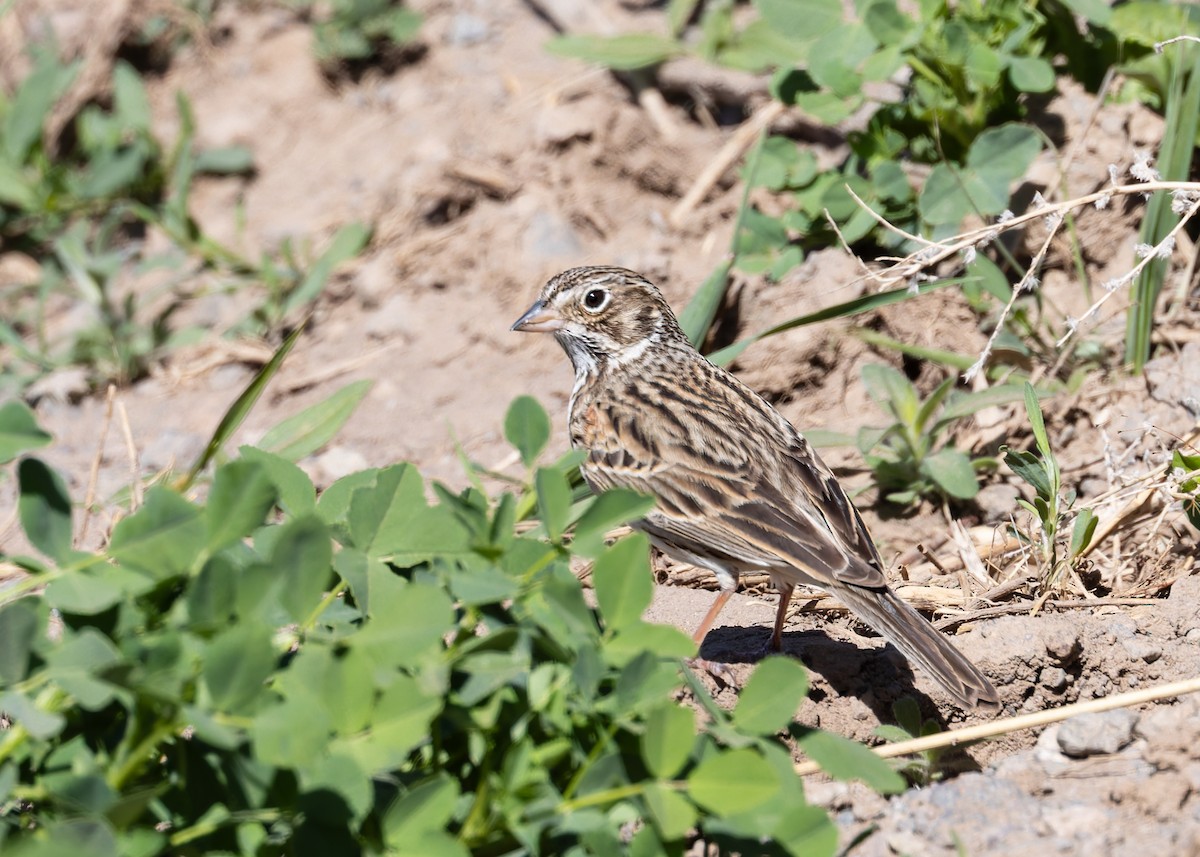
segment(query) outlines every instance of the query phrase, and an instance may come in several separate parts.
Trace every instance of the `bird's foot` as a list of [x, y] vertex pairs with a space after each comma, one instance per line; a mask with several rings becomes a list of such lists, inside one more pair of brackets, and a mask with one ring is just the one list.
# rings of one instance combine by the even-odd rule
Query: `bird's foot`
[[735, 680], [732, 672], [727, 664], [716, 662], [698, 656], [686, 659], [685, 664], [694, 671], [700, 674], [706, 674], [712, 678], [719, 690], [735, 686]]

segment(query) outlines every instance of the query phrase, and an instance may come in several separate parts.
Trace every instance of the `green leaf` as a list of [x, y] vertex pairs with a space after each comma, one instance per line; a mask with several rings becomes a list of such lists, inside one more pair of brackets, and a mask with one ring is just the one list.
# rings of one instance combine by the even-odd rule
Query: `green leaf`
[[687, 780], [687, 792], [698, 804], [718, 817], [724, 817], [748, 811], [770, 800], [781, 789], [781, 781], [769, 763], [755, 750], [744, 748], [712, 753], [692, 771]]
[[121, 126], [128, 131], [151, 132], [151, 112], [150, 105], [143, 82], [133, 67], [123, 60], [119, 60], [114, 64], [112, 78], [114, 113]]
[[734, 725], [744, 733], [758, 735], [772, 735], [785, 728], [793, 719], [799, 707], [808, 694], [808, 682], [807, 673], [803, 666], [792, 658], [781, 656], [773, 656], [765, 659], [757, 666], [740, 693], [732, 717]]
[[[4, 155], [0, 152], [0, 203], [5, 203], [27, 212], [38, 208], [38, 196], [34, 179], [26, 175], [24, 171], [8, 161]], [[20, 339], [15, 337], [14, 346], [20, 351]], [[2, 407], [6, 407], [17, 402], [9, 402]], [[0, 450], [2, 450], [4, 441], [0, 441]]]
[[193, 169], [198, 174], [237, 175], [251, 173], [254, 169], [254, 159], [251, 150], [245, 146], [236, 145], [226, 147], [211, 149], [200, 152], [195, 155]]
[[309, 514], [281, 525], [271, 556], [271, 566], [279, 576], [282, 584], [279, 599], [287, 614], [295, 623], [305, 623], [330, 584], [332, 577], [332, 547], [330, 535], [324, 523], [315, 515]]
[[1039, 497], [1051, 497], [1053, 490], [1042, 459], [1034, 452], [1013, 450], [1002, 445], [1001, 450], [1004, 455], [1004, 462], [1013, 472], [1033, 487]]
[[30, 150], [41, 137], [44, 121], [59, 96], [71, 83], [80, 66], [78, 62], [64, 68], [58, 64], [51, 51], [46, 51], [37, 65], [21, 84], [7, 112], [3, 132], [0, 136], [9, 161], [15, 164], [24, 163]]
[[374, 804], [374, 785], [369, 775], [355, 760], [345, 755], [335, 753], [327, 755], [320, 755], [301, 770], [300, 784], [303, 790], [311, 795], [315, 795], [317, 801], [324, 803], [328, 801], [328, 795], [333, 795], [350, 810], [352, 826], [360, 825], [370, 812]]
[[560, 470], [549, 468], [539, 468], [536, 474], [535, 481], [539, 514], [545, 526], [550, 540], [555, 543], [561, 543], [563, 533], [566, 526], [571, 507], [571, 489], [565, 476]]
[[[0, 608], [0, 686], [11, 686], [25, 679], [28, 670], [30, 657], [41, 623], [37, 610], [30, 599], [22, 599]], [[0, 802], [4, 799], [0, 794]]]
[[23, 727], [35, 739], [46, 740], [55, 736], [61, 731], [66, 722], [64, 717], [56, 712], [45, 711], [21, 693], [11, 690], [0, 694], [0, 711], [4, 711], [10, 720]]
[[905, 789], [905, 780], [884, 761], [863, 744], [822, 730], [807, 730], [797, 739], [801, 750], [818, 764], [829, 776], [843, 781], [860, 780], [875, 790], [885, 794], [899, 793]]
[[114, 577], [113, 569], [109, 568], [97, 574], [73, 569], [56, 578], [48, 584], [45, 595], [48, 604], [66, 613], [85, 615], [95, 615], [106, 610], [125, 599], [127, 593]]
[[278, 658], [272, 646], [271, 632], [267, 627], [243, 621], [213, 639], [204, 652], [202, 674], [216, 709], [230, 713], [238, 713], [249, 708], [265, 691], [264, 683], [274, 670]]
[[653, 583], [649, 561], [649, 541], [644, 533], [635, 533], [616, 542], [596, 559], [592, 577], [598, 604], [608, 628], [619, 629], [638, 621], [652, 601]]
[[360, 223], [351, 223], [340, 228], [331, 241], [328, 248], [309, 270], [303, 281], [287, 296], [281, 311], [285, 316], [316, 299], [320, 294], [333, 271], [337, 266], [359, 254], [371, 238], [371, 228]]
[[64, 480], [58, 473], [37, 458], [25, 458], [18, 465], [19, 498], [18, 503], [19, 516], [27, 538], [39, 551], [59, 563], [65, 563], [72, 554], [72, 528], [70, 500]]
[[443, 635], [454, 626], [454, 611], [452, 603], [444, 591], [428, 583], [404, 581], [384, 566], [380, 570], [370, 569], [370, 619], [362, 631], [352, 637], [350, 642], [353, 647], [361, 647], [376, 663], [403, 666], [416, 664], [427, 651], [441, 647]]
[[913, 19], [901, 12], [894, 0], [873, 0], [862, 13], [864, 23], [878, 42], [883, 45], [906, 45], [910, 43], [909, 36], [916, 33], [918, 29]]
[[144, 505], [133, 515], [120, 521], [115, 528], [107, 552], [125, 567], [142, 572], [157, 580], [187, 573], [195, 562], [206, 540], [206, 527], [201, 511], [171, 490], [156, 485], [147, 492]]
[[593, 558], [599, 555], [604, 546], [603, 536], [611, 529], [626, 524], [643, 516], [654, 508], [654, 499], [626, 489], [614, 489], [597, 496], [576, 523], [572, 551], [583, 556]]
[[301, 768], [313, 762], [316, 749], [323, 754], [329, 752], [329, 718], [323, 710], [308, 704], [289, 700], [263, 708], [255, 717], [248, 731], [258, 760], [264, 763], [284, 768]]
[[729, 260], [720, 264], [705, 280], [681, 313], [678, 321], [691, 343], [698, 346], [703, 342], [714, 320], [726, 293], [731, 265]]
[[920, 403], [915, 389], [909, 380], [900, 372], [893, 367], [877, 364], [867, 364], [862, 367], [861, 376], [868, 393], [880, 408], [886, 411], [904, 426], [911, 426], [915, 425]]
[[694, 829], [699, 814], [696, 808], [685, 796], [675, 789], [659, 783], [650, 783], [644, 792], [644, 796], [651, 820], [664, 840], [681, 840], [690, 830]]
[[397, 847], [422, 834], [443, 830], [453, 817], [456, 802], [460, 793], [459, 785], [446, 772], [440, 772], [412, 786], [403, 794], [396, 798], [383, 816], [382, 826], [385, 843], [390, 847]]
[[670, 779], [677, 775], [689, 758], [697, 740], [696, 734], [695, 711], [670, 700], [654, 708], [646, 715], [645, 726], [640, 742], [642, 757], [651, 774], [660, 779]]
[[962, 452], [952, 447], [945, 447], [922, 460], [920, 467], [921, 472], [931, 480], [943, 491], [951, 497], [958, 499], [970, 499], [978, 494], [979, 487], [975, 471], [969, 458]]
[[[1063, 0], [1063, 4], [1074, 13], [1082, 17], [1091, 23], [1101, 26], [1107, 26], [1112, 18], [1113, 9], [1106, 0]], [[1120, 33], [1120, 29], [1114, 27], [1114, 31]], [[1140, 5], [1135, 3], [1129, 5]]]
[[680, 46], [671, 39], [648, 33], [630, 33], [616, 36], [578, 35], [559, 36], [550, 40], [545, 47], [552, 53], [606, 66], [618, 70], [632, 70], [656, 65], [681, 52]]
[[1090, 544], [1098, 524], [1098, 518], [1090, 508], [1085, 508], [1080, 510], [1073, 525], [1070, 543], [1070, 556], [1074, 558], [1079, 556]]
[[837, 0], [754, 0], [754, 5], [770, 27], [791, 39], [804, 42], [818, 40], [842, 25], [844, 14], [842, 4]]
[[205, 515], [208, 534], [207, 546], [210, 553], [214, 553], [247, 537], [264, 522], [265, 516], [275, 503], [277, 492], [274, 484], [265, 468], [252, 460], [243, 460], [228, 463], [217, 470], [205, 509]]
[[1049, 442], [1042, 413], [1036, 392], [1032, 385], [1027, 382], [1024, 385], [1024, 398], [1026, 410], [1037, 446], [1044, 456], [1049, 458], [1052, 453]]
[[333, 747], [348, 754], [373, 776], [400, 767], [413, 749], [429, 741], [431, 736], [430, 724], [442, 707], [442, 698], [428, 694], [416, 679], [399, 673], [382, 693], [376, 705], [371, 725], [366, 734], [335, 742]]
[[531, 467], [545, 447], [550, 435], [550, 421], [545, 411], [537, 400], [527, 395], [516, 397], [510, 406], [506, 415], [504, 427], [505, 437], [518, 451], [526, 467]]
[[279, 505], [295, 517], [316, 509], [316, 491], [310, 478], [295, 464], [271, 453], [249, 446], [243, 446], [239, 448], [239, 455], [245, 460], [261, 466], [277, 491]]
[[0, 406], [0, 464], [10, 462], [23, 452], [48, 445], [52, 440], [52, 436], [38, 425], [35, 415], [24, 403], [18, 400], [11, 400]]
[[[1191, 4], [1167, 2], [1159, 0], [1139, 0], [1122, 4], [1112, 9], [1108, 27], [1123, 40], [1133, 42], [1151, 49], [1155, 43], [1184, 34], [1200, 35], [1200, 10]], [[1085, 9], [1090, 9], [1098, 0], [1075, 0], [1067, 6], [1082, 2]]]
[[284, 420], [267, 432], [258, 444], [263, 449], [289, 461], [299, 460], [321, 448], [337, 433], [350, 417], [372, 386], [372, 380], [364, 379], [344, 386], [326, 399]]
[[1054, 70], [1050, 63], [1041, 57], [1012, 57], [1009, 61], [1008, 75], [1013, 85], [1020, 92], [1038, 93], [1047, 92], [1053, 89], [1055, 84], [1055, 75]]

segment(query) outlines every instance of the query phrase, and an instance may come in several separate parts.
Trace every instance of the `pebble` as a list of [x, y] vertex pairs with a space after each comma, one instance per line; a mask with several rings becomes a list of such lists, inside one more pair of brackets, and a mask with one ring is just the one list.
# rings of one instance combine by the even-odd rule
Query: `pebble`
[[1144, 637], [1134, 637], [1121, 640], [1122, 646], [1131, 658], [1138, 659], [1151, 664], [1162, 656], [1162, 648]]
[[311, 475], [315, 483], [322, 485], [328, 485], [349, 474], [366, 469], [368, 464], [364, 455], [356, 450], [341, 446], [333, 446], [318, 455], [312, 462]]
[[1046, 635], [1044, 643], [1047, 653], [1063, 667], [1074, 662], [1082, 651], [1082, 647], [1078, 633], [1068, 628], [1057, 628]]
[[524, 244], [527, 255], [538, 260], [549, 260], [581, 256], [583, 252], [583, 246], [570, 224], [557, 213], [541, 208], [532, 213], [524, 235]]
[[173, 467], [177, 469], [189, 466], [202, 453], [208, 439], [198, 434], [173, 428], [165, 428], [158, 432], [145, 443], [140, 450], [139, 456], [142, 466], [152, 471], [158, 471]]
[[77, 402], [91, 390], [87, 370], [81, 367], [66, 367], [46, 374], [33, 383], [25, 392], [25, 399], [34, 404], [47, 400], [59, 403]]
[[1016, 501], [1021, 492], [1015, 486], [1008, 483], [997, 483], [983, 487], [974, 499], [982, 514], [984, 521], [991, 521], [1006, 520], [1016, 507]]
[[1139, 717], [1135, 712], [1125, 709], [1079, 715], [1064, 722], [1060, 727], [1057, 738], [1059, 747], [1065, 755], [1077, 758], [1084, 758], [1094, 755], [1116, 753], [1131, 742]]
[[486, 21], [474, 15], [467, 13], [457, 13], [452, 20], [446, 38], [447, 44], [459, 46], [470, 46], [487, 40], [491, 34], [491, 29]]
[[1196, 628], [1190, 628], [1183, 634], [1184, 638], [1190, 642], [1196, 643], [1200, 643], [1200, 627]]
[[1067, 683], [1067, 673], [1060, 667], [1045, 667], [1041, 669], [1040, 677], [1040, 681], [1043, 686], [1055, 691], [1060, 691], [1066, 687]]
[[411, 302], [408, 295], [395, 293], [378, 307], [371, 311], [365, 323], [364, 329], [367, 336], [373, 339], [390, 341], [397, 337], [404, 339], [410, 339], [413, 333], [411, 319], [412, 315]]

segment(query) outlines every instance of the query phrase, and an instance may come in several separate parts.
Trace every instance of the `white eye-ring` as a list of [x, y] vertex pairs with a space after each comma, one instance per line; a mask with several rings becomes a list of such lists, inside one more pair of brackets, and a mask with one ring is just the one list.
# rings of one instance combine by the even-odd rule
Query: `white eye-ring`
[[598, 288], [594, 288], [587, 291], [582, 300], [582, 304], [584, 309], [591, 313], [598, 313], [607, 307], [611, 299], [611, 293], [604, 289]]

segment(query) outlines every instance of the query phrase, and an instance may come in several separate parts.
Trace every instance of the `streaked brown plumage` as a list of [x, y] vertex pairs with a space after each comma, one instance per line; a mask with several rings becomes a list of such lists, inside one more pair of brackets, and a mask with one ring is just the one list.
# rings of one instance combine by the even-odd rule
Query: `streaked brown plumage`
[[858, 513], [835, 478], [799, 432], [767, 402], [726, 371], [709, 362], [692, 347], [658, 289], [635, 272], [620, 268], [587, 267], [571, 269], [549, 280], [536, 303], [512, 326], [515, 331], [553, 332], [572, 362], [577, 377], [570, 401], [569, 426], [572, 444], [587, 451], [582, 474], [595, 491], [622, 486], [656, 497], [657, 509], [637, 524], [665, 553], [715, 572], [722, 590], [695, 635], [700, 643], [734, 590], [741, 572], [767, 571], [781, 595], [771, 645], [778, 651], [788, 601], [797, 583], [828, 589], [931, 676], [961, 705], [998, 705], [995, 688], [948, 640], [888, 588], [879, 554]]

